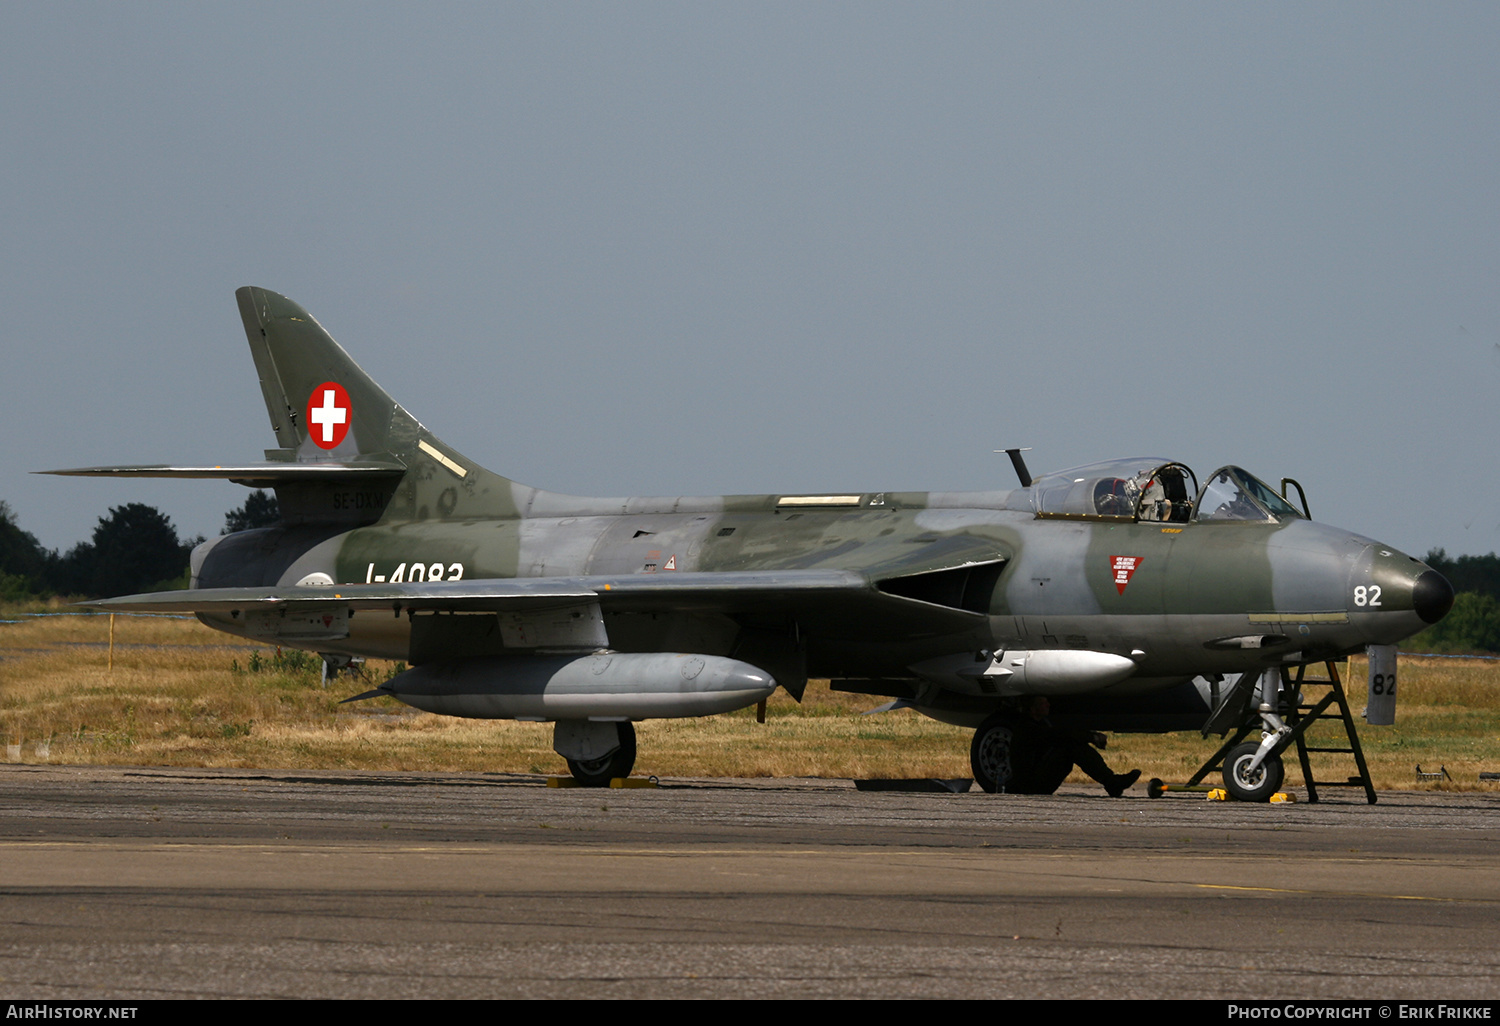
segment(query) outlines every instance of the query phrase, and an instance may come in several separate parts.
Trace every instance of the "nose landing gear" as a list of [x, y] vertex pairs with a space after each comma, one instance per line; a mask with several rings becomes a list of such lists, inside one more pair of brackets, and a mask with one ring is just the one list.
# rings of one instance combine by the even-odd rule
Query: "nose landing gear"
[[1254, 742], [1247, 742], [1232, 749], [1224, 759], [1223, 774], [1226, 789], [1236, 800], [1252, 802], [1268, 802], [1280, 788], [1284, 779], [1284, 767], [1280, 755], [1270, 754], [1256, 765], [1256, 756], [1262, 746]]
[[[1282, 669], [1269, 669], [1258, 679], [1243, 680], [1228, 692], [1203, 729], [1203, 735], [1235, 733], [1190, 779], [1187, 786], [1153, 786], [1148, 793], [1157, 798], [1167, 790], [1195, 790], [1211, 772], [1222, 769], [1225, 787], [1232, 797], [1242, 801], [1269, 802], [1285, 781], [1284, 753], [1295, 746], [1309, 803], [1319, 801], [1318, 787], [1362, 787], [1369, 805], [1378, 801], [1359, 742], [1355, 724], [1335, 663], [1326, 662], [1327, 679], [1306, 678], [1307, 664], [1297, 666], [1295, 676]], [[1315, 780], [1308, 752], [1353, 755], [1358, 773], [1341, 780]], [[1348, 739], [1348, 747], [1329, 747], [1321, 740], [1318, 747], [1308, 747], [1305, 731], [1321, 717], [1341, 722]], [[1327, 686], [1330, 691], [1315, 703], [1305, 704], [1302, 696], [1305, 688]], [[1245, 740], [1258, 727], [1263, 733], [1260, 743]], [[1258, 708], [1251, 705], [1257, 692], [1262, 696]]]

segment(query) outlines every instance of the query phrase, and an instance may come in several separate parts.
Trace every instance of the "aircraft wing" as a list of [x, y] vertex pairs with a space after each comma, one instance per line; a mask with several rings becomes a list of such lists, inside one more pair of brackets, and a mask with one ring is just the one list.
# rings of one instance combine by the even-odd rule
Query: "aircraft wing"
[[846, 570], [797, 569], [747, 572], [673, 572], [601, 576], [486, 579], [419, 583], [199, 589], [122, 596], [82, 604], [106, 612], [161, 612], [223, 614], [254, 611], [379, 610], [400, 612], [532, 612], [597, 603], [602, 612], [696, 612], [754, 616], [777, 614], [793, 617], [807, 628], [835, 634], [895, 631], [905, 636], [973, 629], [981, 614], [892, 594], [877, 588], [865, 574]]

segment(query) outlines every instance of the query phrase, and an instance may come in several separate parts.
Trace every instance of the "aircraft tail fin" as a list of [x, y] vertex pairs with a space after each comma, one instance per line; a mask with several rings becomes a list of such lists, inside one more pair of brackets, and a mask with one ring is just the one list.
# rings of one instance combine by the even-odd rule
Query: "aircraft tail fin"
[[235, 292], [269, 416], [281, 450], [267, 456], [300, 463], [410, 456], [417, 443], [418, 423], [363, 371], [303, 307], [284, 297], [258, 287], [244, 287]]
[[420, 471], [394, 488], [388, 512], [421, 519], [431, 515], [456, 515], [460, 505], [480, 514], [508, 514], [516, 508], [510, 481], [487, 471], [441, 442], [384, 391], [302, 306], [278, 294], [258, 287], [241, 287], [236, 296], [268, 412], [280, 448], [266, 451], [267, 460], [295, 464], [383, 465]]

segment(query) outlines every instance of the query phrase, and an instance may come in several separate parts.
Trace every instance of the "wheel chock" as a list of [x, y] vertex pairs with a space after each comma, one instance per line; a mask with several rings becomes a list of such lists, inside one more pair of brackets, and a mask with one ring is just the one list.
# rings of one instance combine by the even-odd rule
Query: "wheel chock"
[[[1147, 793], [1150, 798], [1159, 798], [1168, 793], [1203, 793], [1208, 801], [1234, 801], [1225, 788], [1204, 784], [1193, 785], [1179, 784], [1168, 784], [1157, 778], [1152, 778], [1147, 785]], [[1296, 799], [1294, 795], [1284, 792], [1277, 792], [1268, 799], [1268, 803], [1295, 803]]]
[[658, 779], [653, 776], [645, 778], [613, 778], [609, 783], [610, 788], [658, 788]]
[[[655, 788], [659, 786], [658, 778], [652, 776], [644, 778], [612, 778], [608, 785], [611, 788]], [[572, 776], [565, 777], [547, 777], [547, 786], [555, 788], [571, 788], [585, 786]]]
[[[1294, 795], [1286, 792], [1276, 792], [1267, 799], [1267, 804], [1295, 803], [1296, 799]], [[1236, 801], [1224, 788], [1213, 788], [1207, 795], [1208, 800], [1215, 801]]]

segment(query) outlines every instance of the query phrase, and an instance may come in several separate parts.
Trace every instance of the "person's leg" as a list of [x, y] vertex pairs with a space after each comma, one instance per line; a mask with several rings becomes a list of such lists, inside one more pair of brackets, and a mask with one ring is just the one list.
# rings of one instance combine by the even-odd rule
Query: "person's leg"
[[1140, 773], [1138, 769], [1122, 774], [1116, 774], [1111, 770], [1101, 754], [1089, 744], [1080, 741], [1072, 743], [1069, 747], [1069, 754], [1073, 762], [1088, 775], [1103, 786], [1112, 797], [1118, 797], [1139, 779]]

